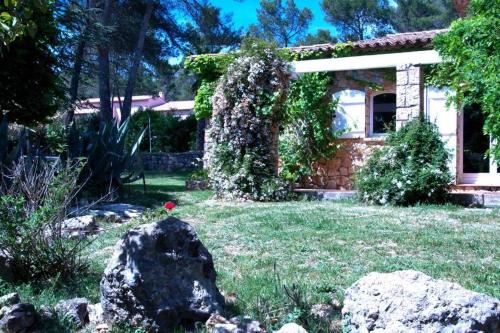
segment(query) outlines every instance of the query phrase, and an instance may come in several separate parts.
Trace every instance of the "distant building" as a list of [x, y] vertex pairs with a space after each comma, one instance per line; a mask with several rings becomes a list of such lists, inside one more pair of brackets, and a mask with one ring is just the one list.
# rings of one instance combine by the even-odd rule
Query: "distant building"
[[[133, 114], [141, 109], [151, 109], [166, 114], [171, 114], [178, 117], [185, 118], [193, 113], [194, 105], [194, 101], [174, 101], [166, 102], [163, 93], [160, 92], [157, 96], [153, 95], [141, 95], [132, 97], [132, 104], [131, 113]], [[99, 98], [89, 98], [91, 99], [84, 100], [80, 102], [75, 110], [75, 118], [83, 117], [97, 113], [100, 108], [100, 102]], [[113, 113], [113, 118], [117, 119], [121, 119], [120, 106], [123, 103], [124, 97], [114, 97], [112, 105]]]

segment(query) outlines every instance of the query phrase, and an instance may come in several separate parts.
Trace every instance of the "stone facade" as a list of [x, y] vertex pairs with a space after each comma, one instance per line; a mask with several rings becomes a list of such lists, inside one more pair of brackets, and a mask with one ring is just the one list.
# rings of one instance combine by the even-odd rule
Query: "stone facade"
[[396, 114], [396, 129], [400, 129], [404, 124], [406, 122], [419, 117], [423, 114], [423, 100], [424, 102], [423, 93], [424, 89], [422, 67], [411, 65], [407, 65], [403, 65], [396, 68], [396, 93], [397, 97], [396, 104], [397, 109]]
[[143, 163], [145, 170], [150, 171], [162, 171], [166, 172], [179, 171], [188, 171], [193, 170], [201, 166], [201, 160], [203, 157], [203, 151], [188, 151], [190, 152], [178, 153], [157, 153], [143, 154], [142, 157]]
[[340, 148], [330, 160], [323, 159], [313, 165], [313, 175], [303, 177], [298, 185], [300, 188], [313, 189], [325, 189], [352, 190], [354, 186], [354, 177], [357, 170], [364, 162], [373, 150], [383, 145], [383, 140], [349, 139], [343, 139], [336, 142]]

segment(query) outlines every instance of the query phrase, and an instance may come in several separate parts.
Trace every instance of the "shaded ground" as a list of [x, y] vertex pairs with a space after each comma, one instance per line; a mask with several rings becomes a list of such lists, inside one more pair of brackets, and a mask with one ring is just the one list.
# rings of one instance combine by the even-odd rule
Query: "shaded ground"
[[[191, 192], [184, 191], [184, 174], [165, 175], [149, 174], [147, 181], [147, 194], [143, 194], [142, 183], [131, 185], [126, 199], [132, 203], [158, 207], [165, 201], [172, 200], [178, 205], [172, 214], [194, 225], [202, 240], [214, 256], [220, 289], [237, 300], [230, 314], [244, 313], [261, 320], [273, 329], [288, 321], [299, 320], [307, 321], [305, 313], [308, 304], [329, 301], [333, 296], [342, 299], [344, 289], [371, 271], [385, 272], [403, 269], [415, 269], [434, 277], [450, 280], [473, 290], [500, 298], [500, 211], [488, 209], [466, 209], [454, 206], [401, 208], [368, 206], [350, 202], [335, 202], [299, 201], [280, 203], [239, 203], [213, 201], [209, 191]], [[29, 286], [4, 286], [0, 291], [16, 289], [37, 304], [55, 302], [62, 297], [79, 296], [98, 301], [98, 286], [100, 275], [116, 241], [131, 225], [127, 225], [107, 232], [97, 237], [85, 253], [91, 262], [90, 274], [86, 274], [75, 287], [60, 289], [48, 287], [41, 291]], [[135, 221], [132, 225], [153, 221], [167, 215], [163, 209], [155, 208], [143, 218]], [[292, 297], [288, 297], [282, 285], [286, 285]]]

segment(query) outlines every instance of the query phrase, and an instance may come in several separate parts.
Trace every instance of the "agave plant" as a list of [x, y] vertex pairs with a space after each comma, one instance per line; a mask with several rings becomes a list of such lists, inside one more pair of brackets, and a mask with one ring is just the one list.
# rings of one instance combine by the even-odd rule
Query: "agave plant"
[[101, 123], [98, 130], [96, 131], [90, 127], [85, 133], [81, 133], [74, 123], [69, 133], [68, 152], [68, 157], [72, 159], [79, 158], [84, 158], [86, 162], [79, 180], [88, 187], [101, 188], [105, 186], [121, 187], [124, 184], [133, 182], [144, 177], [142, 162], [139, 155], [139, 147], [145, 132], [145, 128], [141, 133], [129, 151], [125, 150], [125, 140], [129, 125], [129, 118], [120, 125], [113, 122]]

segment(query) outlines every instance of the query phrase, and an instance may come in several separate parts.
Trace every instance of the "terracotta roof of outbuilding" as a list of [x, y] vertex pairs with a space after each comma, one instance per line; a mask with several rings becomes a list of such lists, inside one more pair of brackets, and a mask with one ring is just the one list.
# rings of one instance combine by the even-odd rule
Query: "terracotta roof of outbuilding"
[[[391, 34], [381, 37], [365, 40], [356, 41], [351, 43], [354, 49], [361, 51], [370, 51], [405, 48], [420, 47], [428, 47], [436, 35], [447, 31], [445, 28], [440, 30], [420, 31], [403, 33]], [[334, 44], [318, 44], [308, 46], [290, 47], [289, 49], [294, 52], [311, 51], [320, 51], [327, 52], [334, 49]]]

